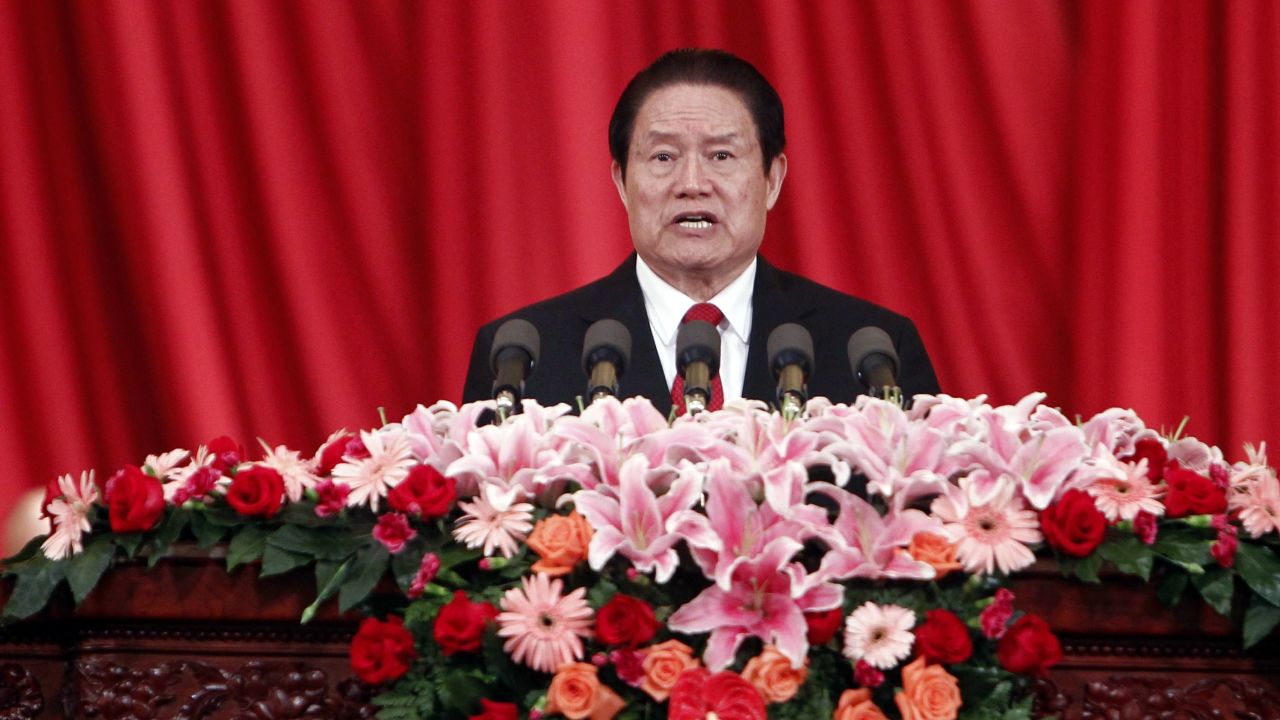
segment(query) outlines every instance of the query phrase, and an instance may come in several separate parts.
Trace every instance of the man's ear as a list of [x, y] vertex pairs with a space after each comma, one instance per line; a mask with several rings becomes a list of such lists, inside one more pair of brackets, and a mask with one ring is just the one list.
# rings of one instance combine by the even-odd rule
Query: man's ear
[[612, 178], [624, 208], [629, 211], [627, 193], [626, 195], [624, 172], [620, 164], [615, 160], [611, 165]]
[[769, 170], [767, 174], [767, 202], [766, 209], [771, 210], [777, 200], [787, 172], [787, 159], [785, 154], [780, 153], [772, 162]]

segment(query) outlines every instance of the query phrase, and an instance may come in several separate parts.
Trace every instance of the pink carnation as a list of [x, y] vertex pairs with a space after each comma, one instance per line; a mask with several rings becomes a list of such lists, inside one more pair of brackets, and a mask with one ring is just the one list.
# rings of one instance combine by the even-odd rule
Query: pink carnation
[[416, 537], [417, 533], [411, 526], [406, 515], [397, 511], [380, 516], [372, 532], [373, 537], [388, 549], [393, 554], [401, 552], [409, 541]]

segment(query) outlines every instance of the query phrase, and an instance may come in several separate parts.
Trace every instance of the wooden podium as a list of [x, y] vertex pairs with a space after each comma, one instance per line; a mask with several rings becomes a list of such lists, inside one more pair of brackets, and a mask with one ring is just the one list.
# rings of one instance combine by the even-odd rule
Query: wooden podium
[[[227, 574], [221, 558], [168, 558], [149, 571], [141, 566], [113, 569], [73, 614], [69, 598], [59, 594], [50, 608], [32, 620], [0, 629], [0, 719], [55, 718], [336, 718], [373, 718], [372, 690], [354, 678], [347, 659], [348, 644], [359, 618], [338, 616], [332, 603], [305, 627], [297, 620], [316, 593], [312, 575], [302, 572], [260, 580], [251, 566]], [[1273, 638], [1246, 653], [1232, 624], [1195, 599], [1170, 610], [1159, 603], [1151, 587], [1118, 577], [1101, 586], [1063, 580], [1053, 568], [1037, 566], [1013, 582], [1017, 608], [1041, 613], [1060, 636], [1066, 656], [1050, 678], [1037, 683], [1037, 700], [1043, 713], [1067, 718], [1280, 719], [1280, 642]]]

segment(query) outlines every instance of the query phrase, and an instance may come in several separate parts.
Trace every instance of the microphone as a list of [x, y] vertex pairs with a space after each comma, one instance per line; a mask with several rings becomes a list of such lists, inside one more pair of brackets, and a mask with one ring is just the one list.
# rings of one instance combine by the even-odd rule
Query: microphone
[[885, 331], [878, 327], [868, 326], [855, 331], [848, 342], [848, 353], [853, 373], [873, 397], [883, 397], [890, 388], [897, 389], [897, 375], [900, 363], [891, 339]]
[[711, 379], [718, 374], [720, 358], [720, 335], [716, 327], [703, 320], [693, 320], [680, 326], [677, 336], [677, 366], [679, 374], [684, 378], [685, 409], [691, 414], [705, 410], [711, 399]]
[[588, 383], [587, 396], [592, 402], [608, 396], [616, 396], [618, 391], [618, 380], [624, 372], [629, 361], [631, 349], [631, 337], [627, 328], [621, 323], [612, 319], [602, 319], [592, 324], [585, 334], [582, 358], [583, 368], [589, 379]]
[[804, 327], [795, 323], [785, 323], [775, 328], [770, 334], [767, 341], [767, 351], [770, 369], [778, 382], [777, 397], [779, 406], [785, 414], [793, 416], [798, 415], [808, 398], [805, 380], [812, 374], [814, 365], [812, 337]]
[[490, 365], [495, 377], [492, 393], [501, 414], [513, 412], [523, 393], [524, 380], [531, 374], [537, 362], [540, 348], [539, 334], [535, 327], [527, 321], [517, 318], [506, 321], [497, 330], [490, 353]]

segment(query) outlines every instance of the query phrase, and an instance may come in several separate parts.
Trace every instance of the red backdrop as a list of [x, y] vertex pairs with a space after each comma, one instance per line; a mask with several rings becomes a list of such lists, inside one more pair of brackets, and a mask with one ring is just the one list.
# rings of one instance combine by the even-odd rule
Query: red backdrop
[[309, 449], [335, 428], [372, 425], [379, 405], [396, 417], [418, 402], [458, 398], [472, 332], [483, 320], [606, 273], [629, 249], [624, 216], [609, 178], [605, 131], [612, 105], [628, 77], [667, 48], [691, 45], [723, 47], [753, 60], [778, 87], [787, 105], [790, 172], [763, 249], [777, 264], [900, 310], [917, 320], [947, 392], [1010, 401], [1039, 388], [1070, 413], [1125, 405], [1168, 427], [1190, 414], [1189, 431], [1239, 455], [1239, 442], [1277, 437], [1280, 410], [1269, 395], [1280, 365], [1276, 340], [1280, 153], [1280, 5], [1266, 0], [1087, 2], [577, 2], [11, 2], [0, 3], [0, 344], [0, 503], [56, 474], [94, 466], [101, 474], [172, 446], [192, 447], [222, 432]]

